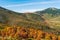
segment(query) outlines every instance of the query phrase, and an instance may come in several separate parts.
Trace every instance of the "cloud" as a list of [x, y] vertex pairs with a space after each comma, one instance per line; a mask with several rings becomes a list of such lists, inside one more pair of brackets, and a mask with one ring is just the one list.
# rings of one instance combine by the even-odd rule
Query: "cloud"
[[51, 4], [56, 3], [60, 3], [60, 1], [49, 1], [45, 2], [36, 2], [30, 3], [20, 4], [8, 5], [5, 7], [15, 7], [26, 6], [32, 5], [43, 4]]
[[20, 10], [15, 10], [18, 12], [24, 13], [25, 12], [34, 12], [39, 11], [44, 9], [46, 8], [43, 8], [39, 9], [27, 9], [19, 11]]

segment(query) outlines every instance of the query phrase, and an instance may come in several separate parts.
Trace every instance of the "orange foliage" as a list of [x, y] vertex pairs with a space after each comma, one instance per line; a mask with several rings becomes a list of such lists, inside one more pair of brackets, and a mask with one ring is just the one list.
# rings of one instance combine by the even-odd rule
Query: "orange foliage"
[[7, 36], [15, 37], [20, 36], [18, 37], [27, 38], [33, 38], [37, 40], [40, 40], [44, 38], [50, 40], [50, 39], [53, 40], [58, 40], [56, 39], [60, 40], [60, 36], [57, 37], [57, 36], [51, 33], [44, 32], [41, 30], [39, 30], [31, 28], [18, 27], [17, 27], [8, 27], [0, 31], [0, 36], [5, 37], [5, 36], [9, 37]]
[[60, 36], [58, 36], [58, 40], [60, 40]]

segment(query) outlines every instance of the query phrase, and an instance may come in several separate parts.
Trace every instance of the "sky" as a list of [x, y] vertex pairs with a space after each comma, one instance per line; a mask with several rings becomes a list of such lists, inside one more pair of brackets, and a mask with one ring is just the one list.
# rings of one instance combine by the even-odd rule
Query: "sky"
[[51, 7], [60, 8], [60, 0], [0, 0], [0, 6], [13, 11], [20, 12], [33, 12], [46, 9], [47, 8]]

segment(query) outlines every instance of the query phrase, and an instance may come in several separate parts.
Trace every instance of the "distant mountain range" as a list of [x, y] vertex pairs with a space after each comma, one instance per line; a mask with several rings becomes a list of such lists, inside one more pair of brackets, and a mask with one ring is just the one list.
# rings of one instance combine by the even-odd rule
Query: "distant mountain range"
[[6, 9], [2, 7], [0, 7], [0, 25], [1, 23], [3, 27], [5, 25], [11, 26], [15, 26], [13, 25], [17, 26], [28, 27], [33, 27], [34, 28], [43, 30], [47, 32], [54, 32], [54, 33], [58, 32], [58, 35], [60, 33], [59, 28], [60, 30], [60, 9], [54, 8], [48, 8], [44, 10], [40, 11], [37, 11], [33, 13], [19, 13]]

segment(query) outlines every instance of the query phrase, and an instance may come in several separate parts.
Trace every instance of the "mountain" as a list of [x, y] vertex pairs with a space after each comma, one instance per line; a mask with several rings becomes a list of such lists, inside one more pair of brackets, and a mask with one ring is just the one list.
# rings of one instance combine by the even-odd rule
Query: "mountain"
[[[59, 35], [60, 31], [59, 32], [58, 28], [59, 30], [60, 28], [55, 25], [55, 24], [60, 25], [54, 22], [51, 21], [53, 20], [54, 21], [58, 19], [59, 21], [60, 15], [59, 9], [60, 11], [60, 9], [54, 8], [50, 8], [40, 11], [39, 11], [32, 13], [20, 13], [9, 10], [2, 7], [0, 7], [0, 29], [3, 28], [5, 27], [3, 26], [18, 26], [25, 27], [29, 28], [27, 27], [31, 28], [30, 27], [43, 30], [43, 31], [50, 32], [55, 32], [53, 33], [58, 34], [56, 33], [57, 31]], [[54, 25], [52, 25], [53, 22]], [[52, 17], [52, 15], [53, 15], [53, 16]], [[56, 28], [57, 28], [57, 29], [56, 29]]]
[[47, 25], [48, 23], [50, 27], [53, 28], [57, 29], [58, 31], [60, 28], [60, 9], [54, 8], [47, 8], [47, 9], [40, 11], [35, 12], [35, 13], [40, 15], [44, 17], [42, 18], [46, 20], [44, 21], [47, 21]]
[[50, 19], [56, 17], [60, 15], [60, 9], [54, 8], [47, 8], [47, 9], [40, 11], [35, 12], [46, 17], [47, 15], [49, 18]]
[[41, 14], [39, 13], [45, 14], [46, 13], [54, 15], [59, 15], [60, 13], [60, 9], [54, 8], [48, 8], [46, 9], [41, 11], [37, 11], [37, 13], [38, 13]]

